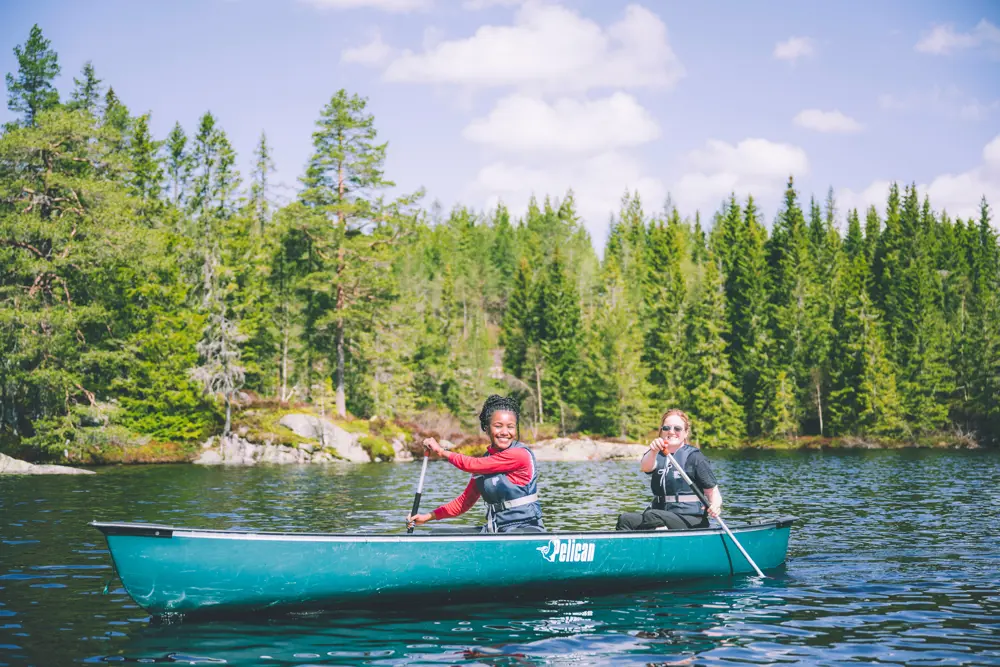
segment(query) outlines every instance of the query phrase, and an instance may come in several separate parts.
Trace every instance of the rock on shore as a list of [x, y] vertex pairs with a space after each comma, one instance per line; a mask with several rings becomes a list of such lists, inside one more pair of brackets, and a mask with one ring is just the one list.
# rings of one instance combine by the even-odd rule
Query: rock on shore
[[59, 465], [49, 465], [33, 464], [13, 458], [4, 454], [0, 453], [0, 474], [96, 474], [94, 471]]
[[[308, 414], [295, 413], [283, 416], [279, 423], [288, 428], [301, 437], [316, 441], [295, 446], [275, 444], [271, 442], [253, 443], [237, 434], [231, 434], [225, 438], [210, 438], [203, 446], [203, 452], [193, 463], [208, 465], [254, 465], [258, 463], [295, 464], [342, 462], [355, 463], [370, 463], [372, 458], [359, 442], [364, 433], [352, 433], [327, 420]], [[401, 439], [397, 438], [392, 443], [395, 461], [412, 461], [412, 456]]]
[[648, 447], [641, 444], [624, 444], [586, 439], [557, 438], [541, 441], [529, 446], [539, 461], [598, 461], [622, 459], [629, 460], [640, 460]]

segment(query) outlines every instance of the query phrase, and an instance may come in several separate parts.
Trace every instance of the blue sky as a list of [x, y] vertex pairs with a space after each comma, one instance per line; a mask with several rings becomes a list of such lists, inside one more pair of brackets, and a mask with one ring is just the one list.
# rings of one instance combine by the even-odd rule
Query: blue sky
[[263, 129], [273, 146], [281, 197], [292, 197], [311, 148], [311, 130], [321, 108], [339, 87], [368, 98], [381, 138], [390, 142], [386, 170], [401, 192], [426, 187], [426, 203], [465, 204], [485, 211], [500, 198], [520, 216], [529, 195], [561, 197], [571, 187], [598, 249], [606, 237], [608, 219], [626, 188], [639, 190], [649, 210], [660, 210], [668, 192], [683, 214], [709, 216], [729, 192], [757, 197], [770, 224], [789, 173], [794, 175], [802, 196], [822, 199], [832, 185], [841, 210], [883, 203], [888, 181], [916, 182], [938, 210], [964, 216], [974, 213], [983, 194], [996, 207], [1000, 197], [1000, 3], [988, 0], [960, 2], [687, 2], [592, 0], [191, 0], [72, 2], [0, 0], [0, 71], [17, 71], [12, 50], [37, 22], [59, 55], [63, 72], [56, 84], [65, 95], [87, 59], [134, 113], [151, 112], [153, 131], [162, 139], [176, 120], [191, 134], [204, 111], [215, 113], [240, 155], [242, 171], [248, 175], [253, 146]]

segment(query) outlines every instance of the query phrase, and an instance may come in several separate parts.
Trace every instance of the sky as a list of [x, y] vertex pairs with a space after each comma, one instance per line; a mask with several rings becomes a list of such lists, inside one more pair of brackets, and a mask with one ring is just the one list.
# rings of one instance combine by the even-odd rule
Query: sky
[[[177, 121], [192, 135], [203, 112], [212, 111], [238, 151], [242, 174], [250, 174], [253, 148], [265, 131], [277, 165], [278, 200], [293, 198], [312, 148], [311, 134], [321, 109], [341, 87], [366, 99], [381, 140], [389, 142], [385, 173], [399, 195], [425, 188], [424, 203], [490, 212], [501, 200], [520, 218], [530, 197], [561, 199], [571, 189], [596, 248], [602, 250], [611, 218], [626, 192], [639, 192], [647, 212], [661, 211], [668, 197], [686, 217], [698, 210], [707, 222], [731, 192], [742, 201], [751, 193], [771, 225], [790, 175], [803, 199], [824, 200], [833, 187], [841, 226], [849, 208], [883, 207], [889, 183], [916, 184], [935, 209], [959, 217], [977, 215], [983, 195], [995, 208], [1000, 202], [1000, 1], [926, 2], [922, 0], [717, 2], [570, 0], [94, 0], [0, 0], [0, 72], [17, 72], [14, 50], [36, 22], [59, 56], [62, 71], [55, 84], [66, 97], [86, 60], [134, 114], [150, 112], [153, 132], [162, 140]], [[15, 117], [4, 107], [0, 122]]]

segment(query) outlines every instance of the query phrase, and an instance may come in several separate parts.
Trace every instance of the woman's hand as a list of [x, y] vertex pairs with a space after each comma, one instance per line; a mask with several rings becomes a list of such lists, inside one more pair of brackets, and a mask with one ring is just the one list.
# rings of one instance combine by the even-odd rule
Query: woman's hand
[[409, 515], [407, 517], [407, 527], [412, 528], [416, 525], [422, 525], [434, 519], [433, 513], [423, 513], [425, 514]]
[[717, 486], [713, 488], [706, 490], [706, 495], [710, 503], [707, 509], [707, 513], [714, 518], [719, 516], [721, 512], [722, 502], [721, 492], [719, 490]]
[[434, 452], [437, 456], [446, 457], [448, 452], [433, 438], [425, 438], [422, 442], [423, 446], [427, 449]]
[[667, 446], [663, 438], [657, 437], [651, 442], [649, 447], [650, 451], [657, 452], [665, 451]]

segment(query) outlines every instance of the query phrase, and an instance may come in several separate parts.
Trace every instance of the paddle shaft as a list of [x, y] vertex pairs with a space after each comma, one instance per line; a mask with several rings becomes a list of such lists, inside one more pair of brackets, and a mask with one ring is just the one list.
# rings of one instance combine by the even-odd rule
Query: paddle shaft
[[[690, 478], [684, 469], [680, 466], [668, 450], [665, 454], [671, 463], [680, 473], [686, 482], [699, 498], [706, 508], [711, 505], [700, 489]], [[732, 532], [725, 523], [720, 517], [715, 517], [760, 577], [766, 577]]]
[[[424, 454], [420, 477], [412, 508], [410, 515], [415, 516], [418, 510], [422, 492], [428, 461], [428, 454]], [[414, 529], [414, 526], [410, 526], [406, 529], [408, 534], [412, 533]]]

